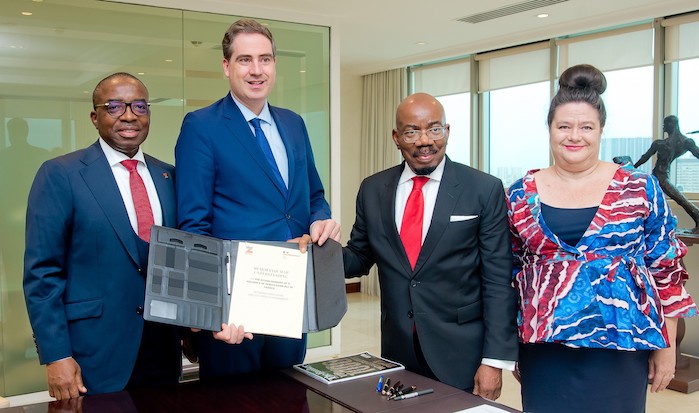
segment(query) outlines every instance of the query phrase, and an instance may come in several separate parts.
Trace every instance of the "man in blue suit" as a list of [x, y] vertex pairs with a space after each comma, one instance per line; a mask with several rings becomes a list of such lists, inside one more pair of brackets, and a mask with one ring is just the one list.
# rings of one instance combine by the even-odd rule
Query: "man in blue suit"
[[[46, 364], [49, 395], [59, 400], [78, 397], [80, 393], [97, 394], [144, 386], [176, 384], [180, 376], [181, 356], [177, 331], [174, 327], [143, 321], [143, 310], [150, 224], [174, 226], [176, 218], [174, 167], [142, 153], [140, 146], [148, 135], [150, 116], [147, 89], [140, 80], [127, 73], [115, 73], [100, 81], [93, 92], [92, 121], [99, 133], [99, 140], [87, 148], [47, 161], [37, 173], [28, 198], [25, 260], [24, 289], [27, 307], [41, 363]], [[135, 171], [142, 183], [137, 189], [132, 186], [131, 177]], [[143, 214], [144, 204], [150, 204], [150, 218]], [[136, 166], [133, 173], [128, 170], [127, 165]], [[135, 206], [134, 200], [143, 202]]]
[[[224, 239], [284, 241], [310, 234], [311, 241], [321, 244], [329, 238], [340, 241], [340, 225], [333, 220], [315, 164], [307, 131], [302, 118], [292, 111], [268, 105], [267, 98], [274, 85], [276, 72], [275, 46], [272, 35], [266, 27], [253, 20], [239, 20], [230, 26], [223, 39], [223, 70], [230, 83], [230, 93], [210, 106], [190, 113], [184, 119], [175, 152], [178, 175], [178, 225], [183, 230]], [[224, 325], [221, 332], [212, 334], [198, 333], [195, 341], [199, 353], [200, 377], [205, 378], [265, 369], [288, 367], [303, 361], [306, 345], [305, 337], [299, 340], [246, 333], [243, 326]]]

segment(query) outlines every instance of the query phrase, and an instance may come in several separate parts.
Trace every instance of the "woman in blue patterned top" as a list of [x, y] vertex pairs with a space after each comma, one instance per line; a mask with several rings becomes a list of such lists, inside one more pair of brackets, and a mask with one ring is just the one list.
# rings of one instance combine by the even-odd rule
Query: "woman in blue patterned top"
[[677, 318], [696, 315], [696, 305], [683, 286], [688, 274], [679, 262], [688, 249], [675, 235], [676, 221], [655, 178], [636, 170], [629, 164], [622, 166], [599, 159], [600, 140], [607, 116], [601, 95], [606, 88], [606, 79], [599, 70], [589, 65], [577, 65], [566, 70], [559, 79], [560, 89], [551, 102], [548, 120], [553, 165], [544, 169], [530, 171], [507, 190], [515, 261], [514, 282], [519, 294], [520, 375], [524, 411], [536, 413], [557, 412], [644, 412], [648, 383], [654, 393], [665, 389], [674, 375]]

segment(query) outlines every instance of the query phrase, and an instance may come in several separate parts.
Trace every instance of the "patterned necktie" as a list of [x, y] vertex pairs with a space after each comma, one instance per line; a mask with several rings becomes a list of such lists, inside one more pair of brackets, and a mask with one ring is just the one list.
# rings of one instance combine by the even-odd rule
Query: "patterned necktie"
[[287, 189], [278, 167], [273, 155], [268, 141], [261, 127], [259, 118], [254, 118], [249, 121], [253, 126], [258, 143], [264, 154], [275, 176], [283, 191], [284, 196], [287, 197]]
[[121, 162], [129, 172], [129, 182], [137, 220], [138, 236], [145, 241], [149, 243], [151, 227], [154, 225], [154, 219], [152, 209], [144, 183], [137, 169], [138, 160], [125, 160]]
[[422, 176], [412, 177], [414, 184], [406, 204], [401, 225], [400, 236], [411, 266], [414, 269], [421, 247], [424, 210], [424, 199], [422, 189], [425, 184], [430, 178]]

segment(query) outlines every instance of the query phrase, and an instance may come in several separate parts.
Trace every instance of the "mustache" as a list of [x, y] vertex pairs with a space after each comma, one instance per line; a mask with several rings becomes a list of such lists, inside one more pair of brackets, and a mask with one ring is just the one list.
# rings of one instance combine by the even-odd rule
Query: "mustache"
[[419, 147], [415, 149], [412, 155], [415, 157], [423, 155], [428, 155], [432, 154], [433, 155], [437, 153], [438, 149], [433, 146], [422, 146], [424, 147]]

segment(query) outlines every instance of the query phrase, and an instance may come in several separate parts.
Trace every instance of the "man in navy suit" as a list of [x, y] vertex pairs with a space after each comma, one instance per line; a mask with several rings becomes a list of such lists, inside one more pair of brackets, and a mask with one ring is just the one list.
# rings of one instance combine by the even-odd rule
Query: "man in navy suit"
[[[307, 131], [302, 118], [292, 111], [268, 105], [267, 98], [274, 85], [276, 73], [276, 51], [272, 35], [266, 27], [253, 20], [239, 20], [230, 26], [223, 38], [223, 70], [230, 83], [230, 93], [210, 106], [187, 114], [182, 125], [175, 152], [178, 175], [178, 225], [183, 230], [224, 239], [243, 240], [288, 241], [309, 233], [312, 241], [321, 244], [329, 238], [340, 241], [340, 225], [333, 220], [315, 164]], [[223, 325], [222, 331], [213, 334], [201, 333], [196, 334], [201, 379], [258, 370], [288, 367], [304, 360], [306, 344], [305, 336], [301, 340], [245, 333], [244, 326]]]
[[[401, 362], [409, 369], [489, 399], [495, 399], [501, 394], [501, 368], [513, 370], [518, 353], [517, 334], [515, 321], [517, 298], [511, 283], [512, 259], [503, 185], [499, 179], [477, 170], [451, 161], [445, 154], [450, 131], [441, 102], [428, 94], [417, 93], [403, 100], [397, 110], [393, 141], [406, 162], [369, 177], [362, 182], [357, 199], [356, 219], [348, 245], [342, 250], [347, 277], [367, 274], [372, 265], [377, 264], [381, 289], [381, 350], [384, 357]], [[424, 183], [421, 189], [422, 208], [416, 213], [408, 213], [414, 187], [419, 182]], [[416, 223], [415, 246], [403, 241], [411, 223]]]
[[[152, 224], [174, 226], [176, 218], [174, 167], [142, 153], [140, 146], [148, 135], [150, 116], [147, 89], [141, 81], [127, 73], [115, 73], [100, 81], [94, 91], [91, 118], [101, 137], [91, 146], [48, 161], [37, 172], [28, 200], [25, 259], [24, 290], [27, 307], [41, 363], [46, 364], [49, 395], [59, 400], [78, 397], [80, 393], [97, 394], [144, 386], [176, 384], [180, 376], [181, 356], [177, 331], [174, 327], [143, 321], [143, 311], [148, 250], [148, 228], [138, 216], [133, 197], [150, 203]], [[132, 192], [127, 164], [134, 163], [144, 185]]]

